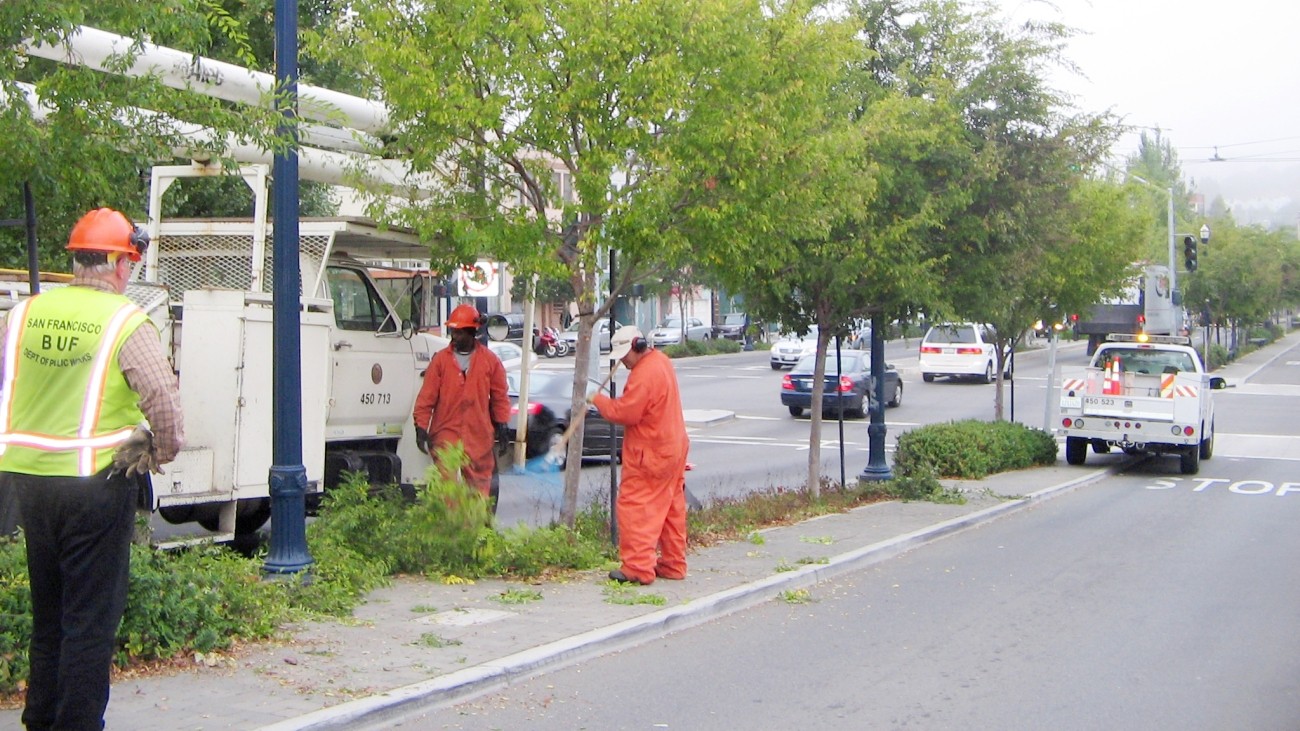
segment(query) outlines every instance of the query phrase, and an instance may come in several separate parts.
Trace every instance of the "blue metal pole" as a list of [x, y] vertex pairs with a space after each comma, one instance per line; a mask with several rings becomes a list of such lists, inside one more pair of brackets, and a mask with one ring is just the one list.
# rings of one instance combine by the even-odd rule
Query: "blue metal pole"
[[871, 369], [875, 396], [870, 405], [870, 423], [868, 427], [869, 445], [869, 462], [858, 478], [863, 481], [884, 481], [893, 479], [893, 474], [885, 459], [885, 445], [886, 427], [884, 415], [885, 402], [884, 393], [885, 367], [884, 341], [883, 334], [885, 326], [882, 314], [872, 316], [871, 351]]
[[274, 156], [272, 193], [274, 270], [273, 275], [273, 457], [268, 479], [271, 502], [271, 544], [263, 569], [268, 574], [298, 574], [313, 565], [305, 538], [305, 511], [306, 471], [302, 461], [302, 438], [300, 306], [299, 228], [298, 215], [299, 202], [296, 115], [298, 70], [297, 65], [298, 0], [275, 0], [275, 60], [281, 122], [277, 132], [292, 143]]

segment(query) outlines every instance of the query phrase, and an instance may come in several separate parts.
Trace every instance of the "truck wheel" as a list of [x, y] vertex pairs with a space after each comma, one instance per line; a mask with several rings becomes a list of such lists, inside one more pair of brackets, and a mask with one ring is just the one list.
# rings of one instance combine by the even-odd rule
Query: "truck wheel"
[[935, 375], [930, 373], [923, 373], [922, 378], [924, 382], [929, 383], [933, 382], [935, 379]]
[[1200, 442], [1199, 449], [1199, 457], [1203, 460], [1211, 458], [1213, 454], [1214, 438], [1214, 430], [1212, 425], [1208, 437]]
[[788, 406], [788, 410], [792, 417], [798, 417], [802, 415], [803, 411], [802, 407], [794, 406]]
[[1081, 437], [1067, 437], [1065, 447], [1066, 460], [1069, 465], [1081, 465], [1085, 464], [1088, 445], [1088, 440]]
[[1189, 475], [1197, 474], [1199, 470], [1200, 446], [1194, 445], [1186, 448], [1181, 454], [1180, 461], [1180, 470], [1182, 474]]

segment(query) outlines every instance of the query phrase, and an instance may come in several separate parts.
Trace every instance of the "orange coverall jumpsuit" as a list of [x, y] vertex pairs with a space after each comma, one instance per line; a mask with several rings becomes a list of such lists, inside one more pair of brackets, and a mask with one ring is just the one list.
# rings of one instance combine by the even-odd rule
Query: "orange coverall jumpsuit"
[[466, 482], [490, 498], [492, 476], [496, 465], [494, 424], [507, 424], [511, 413], [504, 368], [499, 358], [483, 345], [477, 343], [470, 356], [469, 369], [461, 371], [451, 345], [433, 355], [414, 405], [414, 422], [428, 431], [433, 450], [455, 442], [461, 443], [470, 463], [461, 470]]
[[657, 577], [680, 579], [686, 576], [686, 531], [685, 468], [689, 446], [677, 382], [671, 360], [659, 351], [649, 350], [632, 368], [623, 394], [615, 400], [601, 393], [592, 402], [605, 419], [626, 426], [622, 456], [623, 472], [616, 504], [621, 570], [626, 576], [647, 584]]

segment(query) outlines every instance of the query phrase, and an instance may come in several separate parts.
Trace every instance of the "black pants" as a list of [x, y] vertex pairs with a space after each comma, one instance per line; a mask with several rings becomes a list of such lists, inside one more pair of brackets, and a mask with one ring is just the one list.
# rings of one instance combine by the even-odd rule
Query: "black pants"
[[117, 630], [126, 604], [135, 501], [135, 485], [122, 476], [106, 477], [106, 472], [92, 478], [41, 477], [11, 473], [8, 480], [17, 500], [25, 535], [33, 617], [28, 691], [22, 721], [30, 731], [98, 731], [104, 728], [103, 716], [109, 699], [109, 680]]

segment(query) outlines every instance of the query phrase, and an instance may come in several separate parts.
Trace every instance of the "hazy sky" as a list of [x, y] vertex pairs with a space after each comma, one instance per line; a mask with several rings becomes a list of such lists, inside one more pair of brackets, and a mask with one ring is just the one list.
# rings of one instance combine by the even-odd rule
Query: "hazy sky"
[[[995, 0], [1013, 22], [1034, 18], [1059, 20], [1080, 30], [1066, 53], [1086, 77], [1061, 75], [1056, 85], [1078, 96], [1077, 106], [1088, 111], [1111, 110], [1133, 127], [1160, 127], [1179, 153], [1185, 175], [1207, 196], [1222, 195], [1237, 210], [1260, 205], [1282, 207], [1283, 203], [1300, 201], [1300, 3], [1278, 0]], [[1119, 159], [1137, 150], [1137, 129], [1113, 149]], [[1210, 162], [1217, 149], [1221, 162]]]

